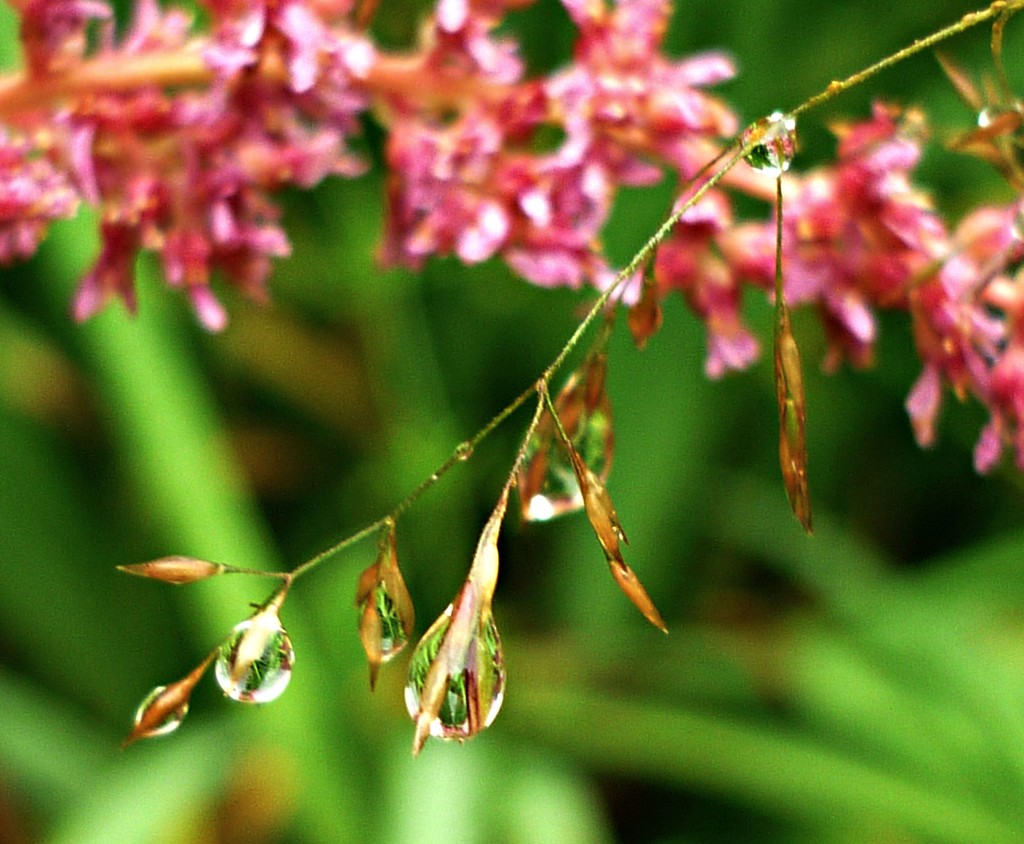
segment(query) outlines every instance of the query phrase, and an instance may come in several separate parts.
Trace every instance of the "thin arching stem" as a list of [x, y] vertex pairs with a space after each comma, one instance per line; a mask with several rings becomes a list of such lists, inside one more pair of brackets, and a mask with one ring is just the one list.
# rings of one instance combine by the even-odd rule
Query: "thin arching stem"
[[870, 66], [842, 80], [834, 80], [822, 91], [810, 97], [790, 112], [794, 117], [819, 106], [851, 88], [861, 84], [881, 72], [909, 58], [975, 26], [1001, 16], [1014, 14], [1024, 8], [1024, 0], [995, 0], [987, 8], [966, 14], [956, 22], [914, 42]]
[[[762, 139], [764, 121], [757, 121], [723, 150], [711, 164], [716, 162], [720, 165], [662, 224], [640, 248], [607, 288], [601, 293], [555, 357], [533, 384], [522, 392], [472, 437], [457, 446], [444, 462], [386, 515], [339, 541], [295, 568], [291, 574], [296, 579], [352, 545], [377, 532], [387, 522], [397, 520], [457, 464], [469, 458], [476, 446], [535, 394], [540, 398], [537, 411], [515, 462], [517, 468], [521, 461], [524, 449], [545, 405], [551, 406], [549, 383], [611, 300], [646, 262], [683, 216], [726, 176]], [[995, 18], [1003, 19], [1024, 8], [1024, 0], [997, 0], [988, 7], [965, 15], [957, 22], [913, 43], [878, 62], [840, 81], [833, 81], [822, 91], [810, 97], [789, 112], [794, 117], [818, 107], [885, 70], [964, 31]], [[516, 473], [513, 469], [508, 485], [513, 484]], [[705, 166], [699, 175], [709, 171]], [[557, 414], [552, 414], [558, 424]]]
[[[548, 389], [551, 380], [613, 298], [644, 265], [682, 217], [730, 172], [763, 138], [764, 120], [753, 123], [704, 167], [690, 184], [695, 184], [707, 171], [711, 174], [673, 211], [599, 296], [542, 374], [468, 439], [459, 444], [432, 473], [382, 517], [343, 538], [286, 573], [259, 573], [286, 580], [279, 594], [283, 594], [294, 581], [332, 557], [398, 519], [456, 465], [467, 460], [478, 445], [534, 395], [538, 397], [537, 408], [506, 484], [506, 491], [512, 487], [530, 437], [546, 407], [553, 407]], [[129, 61], [98, 58], [82, 65], [72, 74], [56, 75], [40, 81], [21, 74], [0, 78], [0, 115], [44, 101], [99, 88], [125, 90], [146, 85], [201, 85], [210, 83], [211, 72], [198, 55], [180, 52], [129, 57]], [[795, 117], [812, 110], [891, 67], [977, 25], [996, 19], [1000, 30], [1010, 16], [1024, 8], [1024, 0], [996, 0], [987, 7], [965, 15], [956, 22], [910, 44], [878, 62], [842, 80], [835, 81], [788, 112]], [[398, 56], [376, 64], [368, 85], [384, 90], [405, 85], [418, 70], [413, 61]], [[437, 96], [452, 96], [447, 88]], [[234, 573], [244, 573], [244, 569], [232, 568]]]

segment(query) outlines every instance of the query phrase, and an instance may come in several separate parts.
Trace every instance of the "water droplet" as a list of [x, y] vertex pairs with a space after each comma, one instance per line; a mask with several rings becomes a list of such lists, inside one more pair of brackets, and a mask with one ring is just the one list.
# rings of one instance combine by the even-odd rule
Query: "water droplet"
[[1024, 206], [1018, 206], [1015, 212], [1011, 225], [1011, 236], [1018, 242], [1024, 241]]
[[276, 607], [271, 606], [237, 625], [221, 647], [215, 667], [215, 676], [225, 695], [237, 701], [249, 703], [265, 703], [274, 700], [282, 694], [289, 683], [294, 661], [294, 651], [289, 637], [278, 619]]
[[217, 653], [215, 650], [185, 677], [167, 685], [157, 686], [147, 694], [136, 710], [131, 731], [122, 744], [123, 748], [140, 739], [145, 739], [170, 733], [176, 730], [188, 712], [189, 698], [194, 687], [205, 673]]
[[414, 627], [414, 608], [398, 564], [394, 522], [389, 520], [380, 533], [378, 554], [374, 563], [361, 573], [356, 592], [356, 605], [360, 608], [359, 634], [369, 664], [371, 689], [375, 686], [378, 670], [381, 664], [388, 661], [404, 648]]
[[583, 508], [583, 500], [570, 463], [560, 445], [549, 436], [542, 443], [543, 436], [535, 434], [527, 451], [524, 466], [525, 481], [520, 482], [524, 497], [523, 518], [527, 521], [543, 522]]
[[[438, 738], [464, 740], [473, 736], [491, 724], [501, 708], [504, 690], [505, 674], [500, 639], [492, 614], [488, 613], [479, 619], [475, 633], [465, 646], [465, 654], [458, 664], [447, 664], [447, 687], [437, 714], [429, 727], [430, 735]], [[406, 707], [414, 721], [420, 716], [420, 700], [427, 674], [436, 659], [451, 625], [452, 604], [446, 610], [423, 636], [410, 661], [409, 680], [405, 690]]]
[[[561, 423], [578, 454], [599, 479], [607, 479], [615, 446], [611, 404], [604, 386], [606, 362], [603, 350], [592, 354], [569, 378], [554, 402]], [[562, 443], [550, 415], [545, 414], [527, 449], [519, 479], [519, 490], [522, 497], [523, 518], [527, 521], [544, 521], [581, 509], [584, 503], [571, 458]]]
[[147, 738], [165, 735], [175, 731], [180, 725], [188, 711], [189, 704], [187, 699], [173, 709], [165, 713], [161, 713], [161, 720], [157, 723], [146, 727], [143, 732], [136, 735], [135, 731], [139, 729], [150, 710], [167, 691], [169, 686], [160, 685], [150, 691], [139, 705], [134, 716], [132, 738]]
[[406, 630], [395, 603], [382, 583], [374, 591], [373, 596], [374, 604], [381, 624], [379, 643], [380, 658], [381, 662], [386, 662], [392, 658], [404, 648], [408, 641]]
[[981, 137], [976, 139], [990, 139], [994, 137], [1016, 135], [1021, 127], [1024, 116], [1024, 111], [1020, 102], [1011, 103], [994, 103], [983, 108], [978, 112], [977, 123]]
[[796, 149], [796, 121], [794, 116], [776, 111], [767, 118], [763, 118], [747, 129], [743, 139], [745, 144], [754, 138], [759, 139], [746, 155], [745, 159], [750, 166], [774, 178], [779, 176], [788, 170]]
[[[527, 507], [527, 519], [530, 521], [536, 521], [541, 522], [549, 520], [559, 514], [555, 504], [549, 498], [542, 494], [536, 494], [530, 498]], [[578, 508], [579, 504], [574, 502], [574, 507]], [[579, 496], [581, 503], [583, 498]]]

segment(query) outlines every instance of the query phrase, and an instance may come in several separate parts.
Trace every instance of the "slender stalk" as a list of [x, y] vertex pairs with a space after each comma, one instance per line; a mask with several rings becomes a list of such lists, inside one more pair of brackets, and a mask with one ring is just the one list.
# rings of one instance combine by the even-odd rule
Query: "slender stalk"
[[[215, 74], [202, 55], [203, 41], [195, 39], [182, 48], [133, 54], [100, 55], [85, 60], [64, 71], [43, 75], [35, 75], [22, 71], [0, 76], [0, 116], [9, 116], [47, 106], [53, 103], [98, 92], [126, 92], [149, 87], [172, 88], [204, 88], [215, 82]], [[511, 87], [490, 82], [483, 84], [476, 80], [459, 80], [438, 73], [424, 62], [420, 55], [378, 53], [373, 65], [362, 84], [370, 94], [382, 97], [397, 95], [415, 98], [418, 102], [440, 106], [483, 98], [500, 99], [508, 95]], [[285, 64], [277, 61], [260, 62], [258, 73], [268, 81], [287, 82]]]
[[19, 112], [41, 108], [57, 101], [98, 91], [113, 91], [122, 92], [154, 86], [163, 87], [198, 87], [208, 85], [213, 81], [213, 75], [196, 46], [180, 50], [131, 55], [101, 56], [83, 62], [66, 71], [42, 76], [34, 76], [21, 71], [0, 78], [0, 116], [8, 116]]
[[223, 567], [223, 574], [236, 574], [268, 577], [282, 580], [286, 580], [290, 578], [291, 574], [287, 572], [281, 572], [271, 571], [241, 567], [225, 564], [221, 564]]
[[[555, 357], [532, 386], [523, 391], [473, 436], [456, 447], [445, 461], [386, 515], [334, 544], [295, 568], [291, 573], [295, 580], [352, 545], [375, 533], [390, 520], [396, 520], [456, 465], [471, 456], [474, 448], [537, 392], [540, 399], [538, 410], [524, 443], [535, 426], [545, 405], [552, 406], [547, 386], [611, 299], [649, 258], [683, 216], [729, 173], [761, 140], [759, 122], [755, 122], [713, 160], [721, 165], [662, 224], [640, 248], [607, 288], [601, 293]], [[967, 29], [999, 16], [1011, 14], [1024, 8], [1024, 0], [996, 0], [989, 7], [963, 16], [959, 21], [911, 44], [888, 57], [841, 81], [833, 81], [823, 90], [789, 112], [794, 117], [821, 105], [849, 89], [864, 82], [884, 70]], [[379, 81], [395, 84], [412, 68], [397, 62], [378, 74]], [[781, 278], [776, 276], [776, 296], [780, 294]], [[516, 467], [522, 460], [523, 448], [516, 460]], [[558, 425], [558, 418], [552, 407], [552, 415]], [[506, 486], [513, 483], [514, 470]]]
[[[341, 539], [288, 572], [268, 572], [229, 566], [225, 571], [274, 577], [285, 581], [273, 595], [283, 598], [292, 582], [339, 553], [396, 520], [458, 464], [467, 460], [476, 447], [532, 396], [538, 395], [538, 405], [504, 488], [511, 490], [529, 440], [546, 407], [550, 409], [561, 436], [566, 438], [549, 394], [548, 384], [613, 297], [646, 262], [686, 212], [727, 176], [740, 160], [761, 141], [759, 120], [719, 152], [691, 181], [691, 186], [711, 170], [715, 170], [659, 227], [596, 300], [548, 366], [531, 386], [525, 389], [472, 436], [463, 442], [424, 480], [384, 516]], [[100, 56], [85, 61], [68, 71], [39, 77], [20, 72], [0, 77], [0, 117], [44, 106], [51, 102], [102, 90], [125, 91], [151, 86], [170, 87], [200, 87], [211, 84], [215, 76], [202, 57], [199, 39], [180, 50], [123, 56]], [[379, 54], [364, 84], [369, 92], [382, 95], [401, 93], [428, 101], [455, 102], [466, 96], [505, 96], [508, 87], [491, 84], [485, 92], [478, 83], [458, 83], [428, 71], [419, 56]], [[986, 8], [964, 15], [960, 20], [905, 47], [845, 79], [832, 82], [789, 112], [794, 117], [817, 107], [904, 60], [947, 39], [994, 18], [999, 18], [997, 39], [1001, 37], [1002, 26], [1011, 15], [1024, 8], [1024, 0], [996, 0]], [[279, 62], [262, 62], [258, 71], [284, 79], [285, 70]], [[374, 0], [364, 0], [364, 10], [374, 10]], [[776, 276], [776, 296], [781, 298], [781, 278]]]
[[[377, 531], [390, 520], [396, 520], [458, 463], [466, 461], [476, 447], [534, 394], [547, 389], [548, 384], [604, 309], [610, 299], [647, 259], [679, 219], [709, 191], [749, 150], [757, 141], [752, 140], [742, 146], [678, 209], [672, 214], [634, 256], [627, 266], [619, 272], [615, 279], [600, 295], [556, 356], [532, 385], [521, 393], [469, 439], [459, 444], [444, 462], [386, 515], [330, 546], [292, 570], [293, 580], [303, 576], [326, 560]], [[517, 470], [525, 448], [524, 444], [516, 461]], [[539, 419], [539, 412], [529, 430], [530, 434]]]
[[1014, 14], [1024, 8], [1024, 0], [995, 0], [987, 8], [966, 14], [956, 22], [914, 42], [870, 66], [842, 80], [834, 80], [822, 91], [810, 97], [790, 112], [794, 117], [819, 106], [849, 89], [866, 81], [881, 72], [909, 58], [973, 27], [997, 17]]

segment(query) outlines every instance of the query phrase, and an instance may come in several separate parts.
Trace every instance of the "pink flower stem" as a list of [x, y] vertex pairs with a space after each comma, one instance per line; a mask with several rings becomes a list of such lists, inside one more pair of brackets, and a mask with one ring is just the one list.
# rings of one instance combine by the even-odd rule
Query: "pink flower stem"
[[[47, 104], [100, 91], [128, 91], [151, 86], [164, 87], [204, 87], [214, 82], [214, 73], [202, 57], [199, 41], [183, 49], [134, 55], [116, 55], [95, 57], [59, 73], [35, 75], [20, 71], [0, 77], [0, 118], [36, 109]], [[413, 99], [418, 103], [440, 107], [487, 98], [496, 100], [508, 95], [512, 89], [508, 86], [463, 79], [452, 79], [430, 68], [419, 55], [378, 54], [364, 84], [371, 93], [382, 97], [399, 96]], [[260, 73], [271, 79], [287, 82], [287, 72], [282, 62], [266, 60], [260, 64]]]
[[66, 71], [41, 76], [28, 74], [23, 71], [0, 77], [0, 117], [38, 108], [52, 102], [85, 95], [97, 91], [126, 91], [154, 85], [163, 87], [203, 86], [213, 81], [213, 74], [197, 51], [154, 52], [133, 56], [103, 56], [86, 61]]

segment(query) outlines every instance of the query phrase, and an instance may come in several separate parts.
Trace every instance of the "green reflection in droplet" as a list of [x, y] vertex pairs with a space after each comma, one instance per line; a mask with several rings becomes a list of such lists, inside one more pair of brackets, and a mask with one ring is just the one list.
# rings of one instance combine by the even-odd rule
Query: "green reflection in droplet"
[[756, 132], [761, 140], [746, 154], [745, 159], [749, 165], [771, 177], [777, 177], [788, 170], [796, 150], [796, 120], [792, 115], [776, 112], [747, 130], [746, 137]]
[[[481, 619], [479, 626], [467, 649], [463, 663], [449, 674], [448, 688], [436, 718], [430, 725], [430, 734], [438, 738], [462, 740], [472, 737], [491, 724], [499, 712], [503, 698], [505, 675], [500, 638], [493, 616], [488, 613], [486, 619]], [[428, 671], [438, 655], [451, 623], [451, 605], [423, 636], [412, 656], [409, 669], [409, 681], [405, 690], [405, 700], [410, 716], [416, 721], [420, 711], [420, 697]]]
[[294, 651], [289, 637], [274, 615], [263, 612], [237, 625], [221, 647], [215, 666], [215, 676], [225, 695], [239, 702], [264, 703], [274, 700], [282, 694], [290, 681], [294, 660]]
[[[186, 701], [177, 708], [167, 714], [163, 721], [154, 727], [146, 731], [143, 737], [147, 738], [166, 735], [175, 731], [180, 725], [188, 711], [188, 702]], [[168, 686], [160, 685], [151, 690], [140, 703], [135, 713], [133, 723], [136, 728], [142, 721], [151, 705], [167, 690]]]

